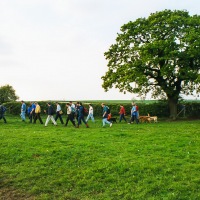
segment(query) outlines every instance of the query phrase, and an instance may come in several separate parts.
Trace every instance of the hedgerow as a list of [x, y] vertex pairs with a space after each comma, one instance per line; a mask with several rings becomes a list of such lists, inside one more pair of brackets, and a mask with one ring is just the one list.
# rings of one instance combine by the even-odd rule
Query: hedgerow
[[[159, 102], [151, 103], [139, 102], [137, 104], [139, 108], [139, 114], [142, 115], [146, 115], [150, 114], [152, 116], [156, 115], [157, 116], [162, 118], [169, 117], [169, 109], [168, 105], [166, 101], [157, 101]], [[199, 114], [200, 112], [200, 103], [198, 102], [182, 102], [182, 103], [178, 105], [178, 114], [182, 109], [184, 104], [185, 106], [185, 115], [182, 111], [179, 116], [180, 117], [186, 116], [184, 117], [200, 118]], [[21, 104], [21, 102], [11, 102], [7, 103], [4, 103], [4, 105], [7, 109], [7, 113], [11, 114], [16, 115], [20, 114]], [[114, 115], [115, 117], [119, 115], [120, 105], [119, 103], [108, 103], [107, 105], [110, 109], [113, 117]], [[101, 117], [102, 115], [102, 110], [101, 103], [94, 102], [92, 104], [94, 111], [94, 116], [97, 117]], [[126, 115], [130, 115], [131, 107], [132, 107], [131, 103], [123, 103], [123, 107], [124, 106], [126, 111]], [[42, 102], [38, 102], [41, 107], [42, 113], [40, 114], [44, 114], [43, 110], [47, 110], [47, 102], [45, 101], [40, 101]], [[66, 113], [66, 102], [60, 102], [61, 107], [64, 113], [65, 115]], [[85, 102], [82, 104], [87, 108], [89, 107], [89, 103]], [[56, 107], [55, 102], [52, 102], [53, 107], [56, 109]], [[25, 102], [27, 106], [27, 109], [30, 104], [30, 102]]]

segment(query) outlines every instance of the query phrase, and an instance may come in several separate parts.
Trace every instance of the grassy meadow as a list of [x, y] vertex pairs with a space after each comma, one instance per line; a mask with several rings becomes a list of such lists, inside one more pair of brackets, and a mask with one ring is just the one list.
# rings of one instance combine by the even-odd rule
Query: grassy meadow
[[124, 122], [115, 124], [110, 128], [109, 126], [102, 128], [101, 119], [96, 120], [96, 124], [89, 121], [90, 128], [88, 129], [83, 125], [79, 128], [73, 128], [71, 124], [65, 127], [58, 122], [58, 126], [53, 126], [50, 122], [47, 128], [37, 122], [37, 124], [23, 123], [18, 116], [7, 116], [8, 123], [5, 125], [1, 119], [0, 124], [0, 198], [5, 200], [14, 199], [61, 200], [65, 199], [74, 200], [119, 200], [123, 199], [128, 200], [134, 199], [165, 200], [190, 200], [200, 199], [200, 138], [199, 134], [200, 124], [200, 120], [192, 121], [178, 121], [174, 122], [166, 121], [160, 121], [157, 123], [145, 124], [128, 124]]

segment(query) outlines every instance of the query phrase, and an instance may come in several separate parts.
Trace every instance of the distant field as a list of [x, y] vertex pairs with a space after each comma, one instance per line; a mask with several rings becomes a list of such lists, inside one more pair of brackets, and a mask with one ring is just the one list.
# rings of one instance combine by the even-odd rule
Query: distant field
[[11, 200], [15, 199], [44, 200], [61, 199], [78, 200], [136, 200], [134, 199], [144, 200], [148, 199], [153, 200], [167, 199], [177, 200], [200, 199], [200, 178], [199, 174], [200, 168], [200, 137], [199, 132], [200, 124], [200, 120], [193, 121], [173, 122], [160, 122], [156, 124], [131, 124], [121, 123], [115, 124], [111, 127], [102, 128], [101, 120], [97, 119], [95, 124], [89, 122], [90, 128], [88, 129], [83, 125], [78, 129], [71, 126], [65, 127], [61, 126], [58, 121], [58, 127], [49, 124], [47, 128], [39, 124], [22, 123], [18, 117], [7, 116], [8, 124], [4, 124], [1, 119], [0, 124], [0, 199]]

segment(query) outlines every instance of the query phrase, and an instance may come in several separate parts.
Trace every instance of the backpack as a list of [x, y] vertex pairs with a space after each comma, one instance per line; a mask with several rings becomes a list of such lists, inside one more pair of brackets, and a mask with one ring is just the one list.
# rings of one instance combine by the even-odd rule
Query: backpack
[[71, 111], [72, 113], [76, 113], [76, 108], [72, 106], [71, 107]]
[[88, 110], [84, 107], [83, 108], [83, 114], [86, 115], [88, 114]]
[[110, 109], [107, 105], [107, 114], [110, 114]]

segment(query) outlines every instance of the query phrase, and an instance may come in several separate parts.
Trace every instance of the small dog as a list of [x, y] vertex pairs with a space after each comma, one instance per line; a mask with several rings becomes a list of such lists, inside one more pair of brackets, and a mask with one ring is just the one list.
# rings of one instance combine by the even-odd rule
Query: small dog
[[149, 116], [139, 116], [139, 121], [142, 122], [149, 122]]
[[117, 123], [117, 118], [115, 117], [111, 117], [111, 118], [107, 120], [113, 123]]

